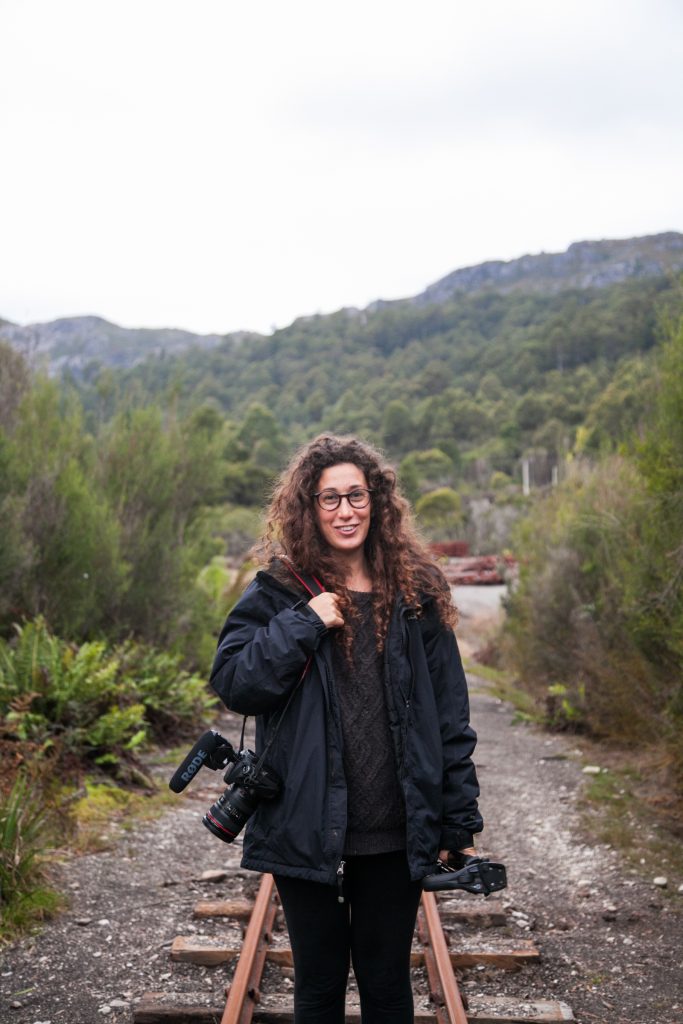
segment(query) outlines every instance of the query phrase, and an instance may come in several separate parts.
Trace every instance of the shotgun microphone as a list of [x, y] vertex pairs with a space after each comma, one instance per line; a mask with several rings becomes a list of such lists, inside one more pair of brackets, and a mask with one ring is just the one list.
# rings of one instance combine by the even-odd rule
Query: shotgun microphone
[[234, 749], [220, 734], [213, 730], [209, 730], [200, 737], [179, 766], [170, 781], [169, 786], [173, 792], [180, 793], [189, 783], [203, 765], [218, 770], [236, 759]]

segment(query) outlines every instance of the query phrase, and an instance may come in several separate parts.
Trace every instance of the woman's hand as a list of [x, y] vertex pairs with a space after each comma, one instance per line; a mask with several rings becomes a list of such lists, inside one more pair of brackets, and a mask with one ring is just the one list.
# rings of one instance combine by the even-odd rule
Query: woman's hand
[[[464, 856], [478, 856], [476, 849], [473, 847], [462, 848], [459, 852]], [[441, 850], [439, 853], [439, 859], [442, 863], [447, 864], [450, 851], [446, 850]]]
[[314, 597], [308, 602], [309, 606], [319, 617], [328, 628], [340, 627], [344, 625], [344, 620], [341, 615], [338, 606], [338, 598], [336, 594], [326, 591]]

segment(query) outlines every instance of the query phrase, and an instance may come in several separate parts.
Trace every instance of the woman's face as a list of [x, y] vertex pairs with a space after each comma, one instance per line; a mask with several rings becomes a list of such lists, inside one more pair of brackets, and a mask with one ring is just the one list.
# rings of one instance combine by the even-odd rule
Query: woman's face
[[[344, 497], [336, 509], [328, 510], [320, 507], [319, 500], [315, 501], [315, 509], [318, 525], [324, 539], [334, 550], [340, 553], [353, 554], [362, 548], [369, 532], [371, 517], [371, 501], [363, 508], [355, 508], [350, 504], [348, 497]], [[346, 495], [360, 488], [368, 489], [368, 485], [364, 472], [353, 463], [340, 463], [324, 470], [317, 483], [316, 492], [333, 492], [339, 495]]]

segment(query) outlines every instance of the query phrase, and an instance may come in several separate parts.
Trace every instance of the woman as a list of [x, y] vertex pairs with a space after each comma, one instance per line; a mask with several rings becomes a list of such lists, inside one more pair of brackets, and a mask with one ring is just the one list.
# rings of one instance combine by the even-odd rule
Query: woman
[[363, 1024], [413, 1022], [413, 1006], [409, 971], [411, 943], [423, 877], [451, 852], [474, 853], [473, 834], [484, 827], [477, 808], [478, 785], [471, 755], [477, 738], [470, 726], [466, 683], [453, 631], [455, 616], [447, 583], [412, 531], [408, 506], [397, 490], [395, 475], [372, 447], [355, 439], [322, 435], [301, 450], [282, 476], [274, 492], [259, 553], [263, 566], [231, 613], [221, 634], [210, 681], [229, 709], [257, 717], [257, 753], [271, 740], [266, 761], [284, 778], [283, 792], [274, 801], [262, 802], [247, 825], [242, 866], [273, 873], [285, 913], [295, 964], [295, 1021], [300, 1024], [338, 1024], [342, 1021], [350, 960], [358, 983]]

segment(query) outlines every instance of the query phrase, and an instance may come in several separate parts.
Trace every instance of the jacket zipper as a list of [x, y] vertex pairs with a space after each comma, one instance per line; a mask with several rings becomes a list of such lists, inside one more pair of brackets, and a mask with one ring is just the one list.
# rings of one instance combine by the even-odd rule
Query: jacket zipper
[[410, 629], [404, 610], [402, 622], [402, 626], [404, 630], [406, 654], [410, 672], [410, 679], [408, 693], [404, 698], [404, 710], [403, 737], [402, 746], [403, 760], [405, 760], [405, 753], [407, 745], [407, 739], [409, 727], [409, 716], [411, 705], [411, 699], [414, 686], [414, 672], [411, 654], [410, 635]]
[[345, 859], [342, 859], [339, 864], [336, 871], [337, 893], [337, 899], [338, 903], [342, 904], [345, 902], [344, 898], [343, 887], [345, 863]]
[[[326, 659], [321, 660], [321, 671], [324, 692], [327, 698], [328, 712], [331, 718], [334, 730], [339, 740], [339, 755], [343, 764], [343, 739], [341, 727], [338, 717], [337, 698], [333, 678], [329, 672]], [[336, 870], [336, 879], [338, 890], [337, 898], [339, 903], [343, 903], [344, 899], [342, 887], [345, 863], [343, 856]], [[327, 770], [330, 783], [334, 782], [336, 778], [335, 766], [330, 743], [328, 738], [327, 751]], [[347, 822], [341, 832], [341, 841], [338, 853], [342, 854], [346, 828]]]

